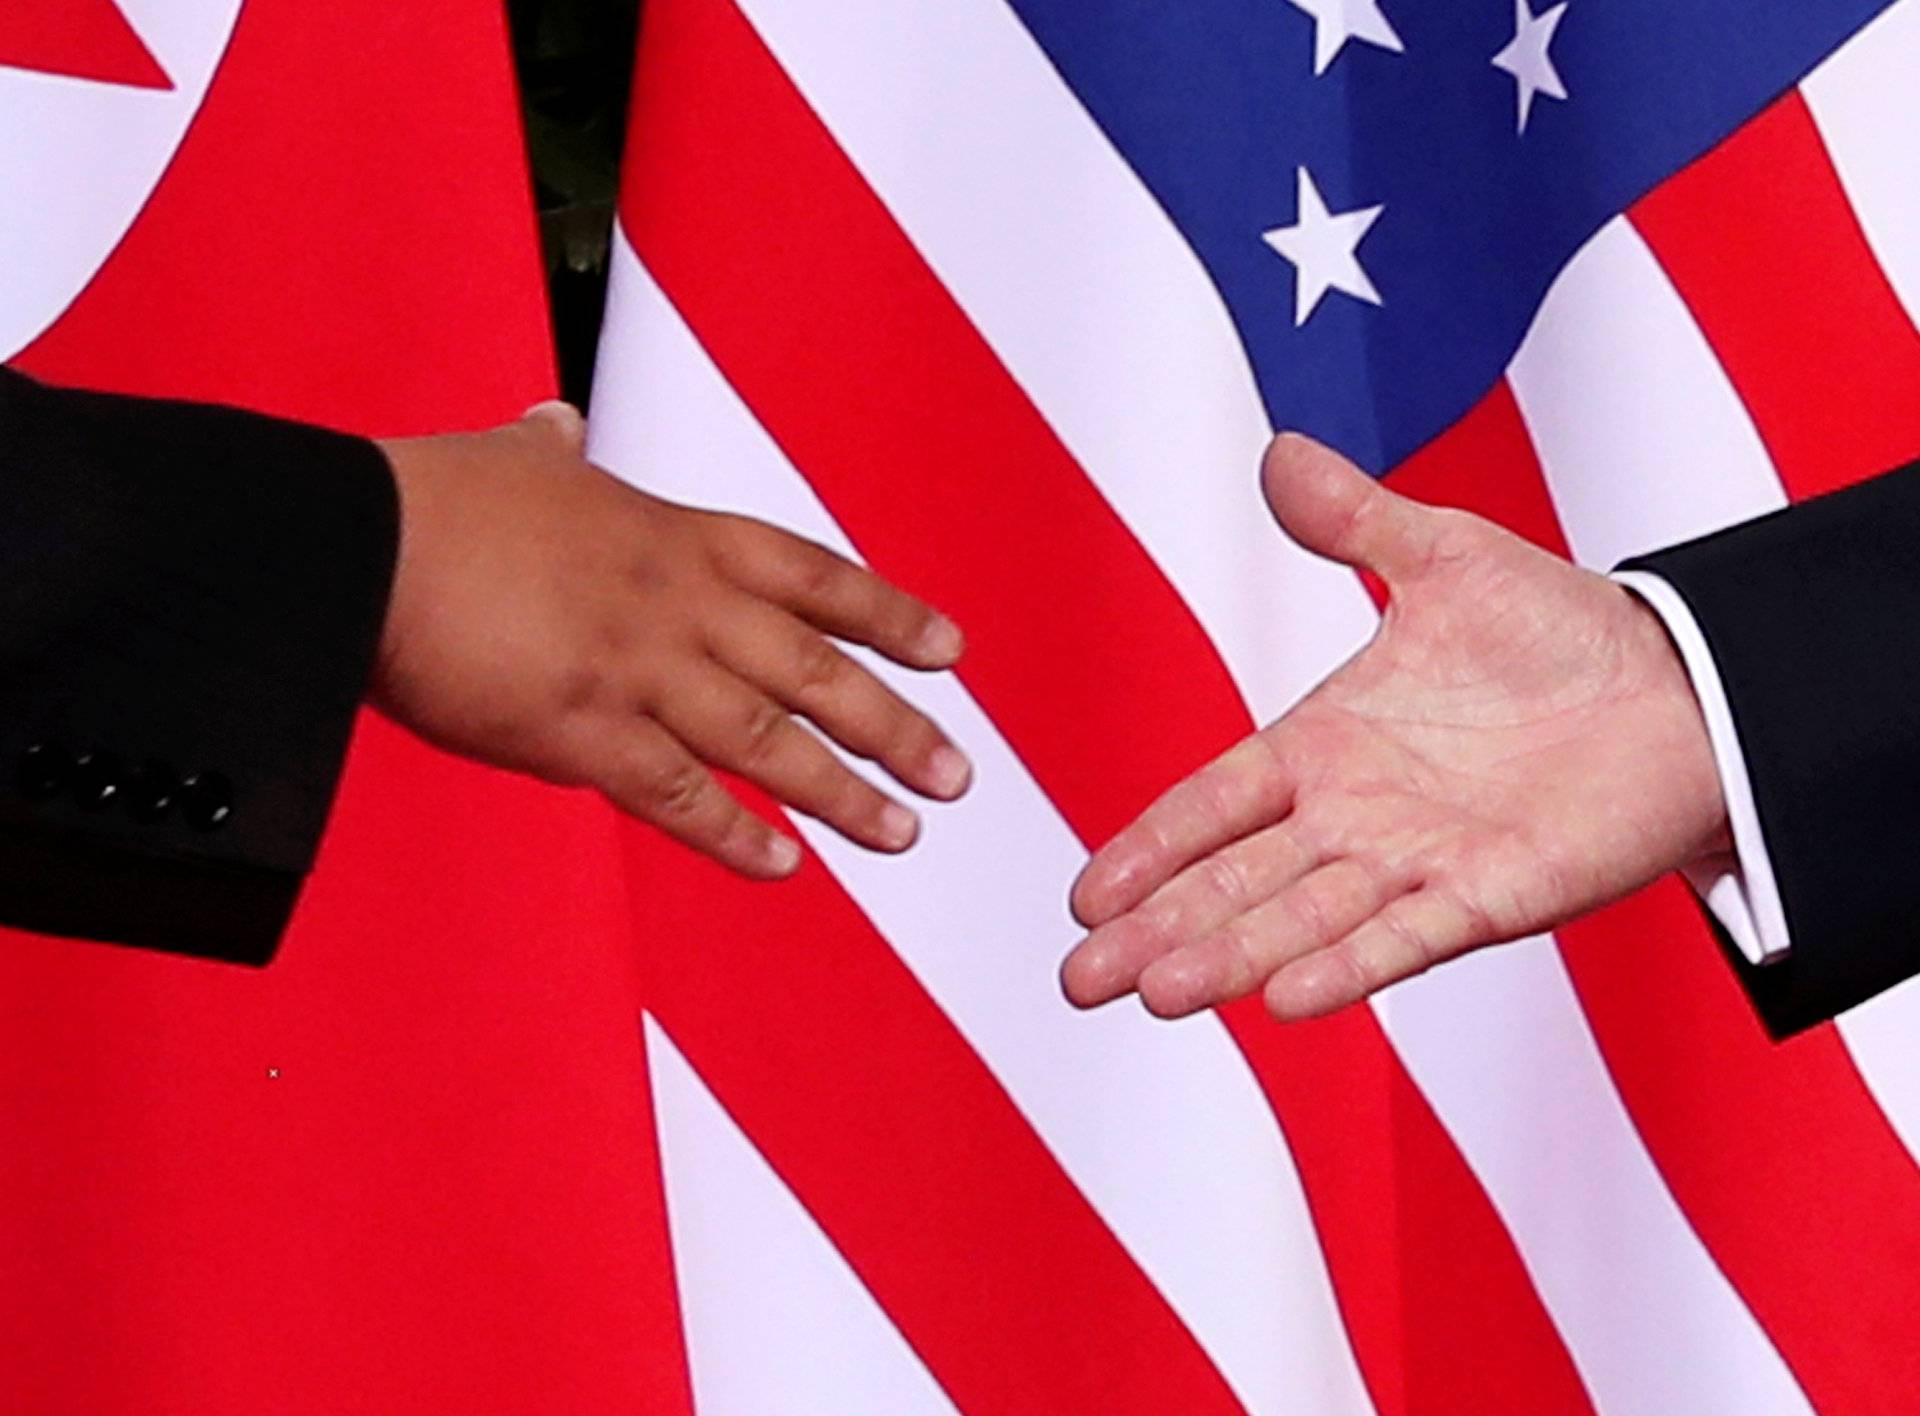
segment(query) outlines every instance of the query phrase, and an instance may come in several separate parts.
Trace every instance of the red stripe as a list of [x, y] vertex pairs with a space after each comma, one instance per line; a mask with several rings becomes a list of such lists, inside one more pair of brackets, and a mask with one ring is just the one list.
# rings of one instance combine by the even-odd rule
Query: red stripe
[[[1686, 887], [1671, 880], [1559, 932], [1561, 952], [1615, 1083], [1662, 1175], [1701, 1238], [1822, 1412], [1908, 1411], [1920, 1386], [1920, 1348], [1909, 1339], [1920, 1288], [1920, 1174], [1873, 1102], [1833, 1028], [1824, 1026], [1781, 1046], [1766, 1037]], [[1391, 475], [1394, 488], [1418, 499], [1477, 511], [1563, 557], [1569, 551], [1517, 407], [1504, 383], [1466, 420]]]
[[655, 949], [646, 985], [656, 1016], [717, 1096], [827, 1233], [959, 1408], [969, 1412], [1100, 1412], [1126, 1416], [1237, 1413], [1243, 1410], [1203, 1351], [1086, 1201], [985, 1066], [823, 866], [811, 858], [797, 879], [774, 888], [750, 886], [635, 829], [627, 838], [637, 905]]
[[1920, 335], [1875, 259], [1803, 98], [1795, 90], [1707, 156], [1636, 204], [1630, 216], [1675, 284], [1743, 398], [1793, 500], [1813, 495], [1889, 470], [1920, 455]]
[[[952, 610], [973, 633], [963, 677], [1084, 842], [1103, 841], [1167, 785], [1253, 727], [1218, 657], [1184, 604], [1106, 505], [734, 8], [720, 0], [662, 0], [650, 7], [624, 219], [638, 252], [735, 387], [874, 565]], [[1299, 1167], [1362, 1372], [1383, 1411], [1482, 1409], [1494, 1388], [1531, 1413], [1589, 1409], [1574, 1369], [1490, 1204], [1364, 1007], [1311, 1027], [1277, 1029], [1250, 1006], [1225, 1015], [1276, 1108]]]

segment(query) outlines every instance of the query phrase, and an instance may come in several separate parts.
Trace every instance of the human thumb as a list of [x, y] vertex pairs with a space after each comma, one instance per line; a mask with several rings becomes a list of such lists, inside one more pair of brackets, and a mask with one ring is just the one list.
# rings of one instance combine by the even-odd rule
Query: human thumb
[[1388, 490], [1339, 453], [1303, 435], [1285, 432], [1274, 439], [1265, 455], [1262, 478], [1267, 503], [1281, 529], [1306, 549], [1357, 569], [1369, 570], [1390, 584], [1413, 576], [1428, 563], [1436, 530], [1433, 510]]

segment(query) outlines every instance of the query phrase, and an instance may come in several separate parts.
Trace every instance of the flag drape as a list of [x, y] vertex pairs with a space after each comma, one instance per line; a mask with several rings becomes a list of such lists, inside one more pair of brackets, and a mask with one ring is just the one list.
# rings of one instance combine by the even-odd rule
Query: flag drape
[[[35, 1416], [120, 1412], [230, 1416], [688, 1410], [634, 989], [627, 896], [609, 810], [597, 801], [452, 761], [369, 714], [361, 725], [318, 868], [276, 963], [260, 971], [63, 940], [5, 935], [0, 948], [0, 1409]], [[9, 253], [0, 325], [22, 367], [47, 379], [122, 391], [228, 401], [382, 436], [481, 426], [514, 416], [553, 387], [541, 274], [503, 16], [495, 6], [265, 0], [210, 4], [45, 5], [65, 57], [8, 46], [25, 32], [11, 5], [0, 25], [0, 247]], [[124, 22], [168, 77], [164, 88], [86, 59], [129, 50], [76, 47], [99, 34], [87, 10]]]
[[1686, 890], [1674, 882], [1562, 931], [1445, 967], [1332, 1020], [1281, 1030], [1245, 1006], [1169, 1028], [1125, 1007], [1079, 1017], [1057, 999], [1052, 970], [1075, 935], [1061, 896], [1084, 855], [1174, 780], [1302, 694], [1371, 634], [1377, 610], [1361, 580], [1288, 546], [1265, 518], [1253, 469], [1275, 426], [1319, 432], [1415, 497], [1473, 509], [1595, 568], [1889, 468], [1920, 451], [1920, 190], [1910, 166], [1920, 5], [1279, 3], [1076, 4], [1049, 0], [650, 0], [593, 428], [597, 455], [654, 491], [767, 516], [857, 555], [956, 614], [972, 643], [956, 679], [895, 681], [933, 706], [979, 764], [978, 786], [903, 861], [877, 861], [798, 821], [815, 854], [797, 883], [757, 894], [633, 839], [667, 1196], [698, 1407], [704, 1412], [1903, 1412], [1920, 1382], [1910, 1317], [1920, 1293], [1920, 994], [1904, 988], [1786, 1045], [1768, 1043]]

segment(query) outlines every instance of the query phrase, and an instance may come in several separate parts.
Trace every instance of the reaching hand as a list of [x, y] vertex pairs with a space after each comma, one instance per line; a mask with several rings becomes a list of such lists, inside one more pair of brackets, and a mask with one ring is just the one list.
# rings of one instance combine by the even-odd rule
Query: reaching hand
[[1267, 499], [1282, 528], [1308, 549], [1382, 578], [1391, 602], [1374, 641], [1283, 717], [1174, 788], [1095, 856], [1074, 886], [1073, 912], [1092, 932], [1065, 961], [1062, 983], [1073, 1002], [1088, 1007], [1136, 990], [1156, 1015], [1180, 1016], [1263, 989], [1268, 1010], [1283, 1021], [1325, 1014], [1471, 948], [1526, 936], [1590, 911], [1727, 844], [1726, 816], [1708, 737], [1683, 668], [1657, 617], [1629, 592], [1463, 512], [1428, 508], [1390, 492], [1327, 449], [1290, 435], [1271, 447], [1264, 470]]
[[799, 847], [751, 814], [713, 778], [706, 764], [734, 771], [863, 845], [892, 852], [906, 848], [917, 835], [917, 816], [854, 775], [794, 714], [921, 793], [946, 800], [966, 790], [971, 768], [938, 728], [835, 646], [828, 636], [871, 646], [897, 662], [926, 670], [950, 667], [963, 650], [959, 629], [924, 605], [832, 552], [759, 522], [675, 505], [630, 489], [584, 460], [584, 420], [568, 405], [546, 403], [515, 423], [488, 432], [383, 443], [402, 496], [402, 546], [372, 697], [383, 710], [446, 749], [562, 784], [595, 786], [625, 810], [749, 877], [779, 878], [799, 865]]

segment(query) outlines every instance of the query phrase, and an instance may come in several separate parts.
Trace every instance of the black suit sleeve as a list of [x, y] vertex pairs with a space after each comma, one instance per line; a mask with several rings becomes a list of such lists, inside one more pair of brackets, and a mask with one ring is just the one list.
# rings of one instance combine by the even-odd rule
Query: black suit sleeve
[[1769, 1030], [1781, 1037], [1830, 1018], [1920, 971], [1920, 638], [1920, 463], [1867, 483], [1630, 563], [1664, 577], [1687, 602], [1711, 650], [1735, 720], [1792, 943], [1786, 959], [1757, 968], [1729, 952]]
[[119, 942], [260, 965], [271, 958], [315, 854], [382, 625], [397, 550], [398, 500], [386, 459], [369, 441], [231, 409], [57, 390], [0, 369], [0, 923], [39, 932]]

